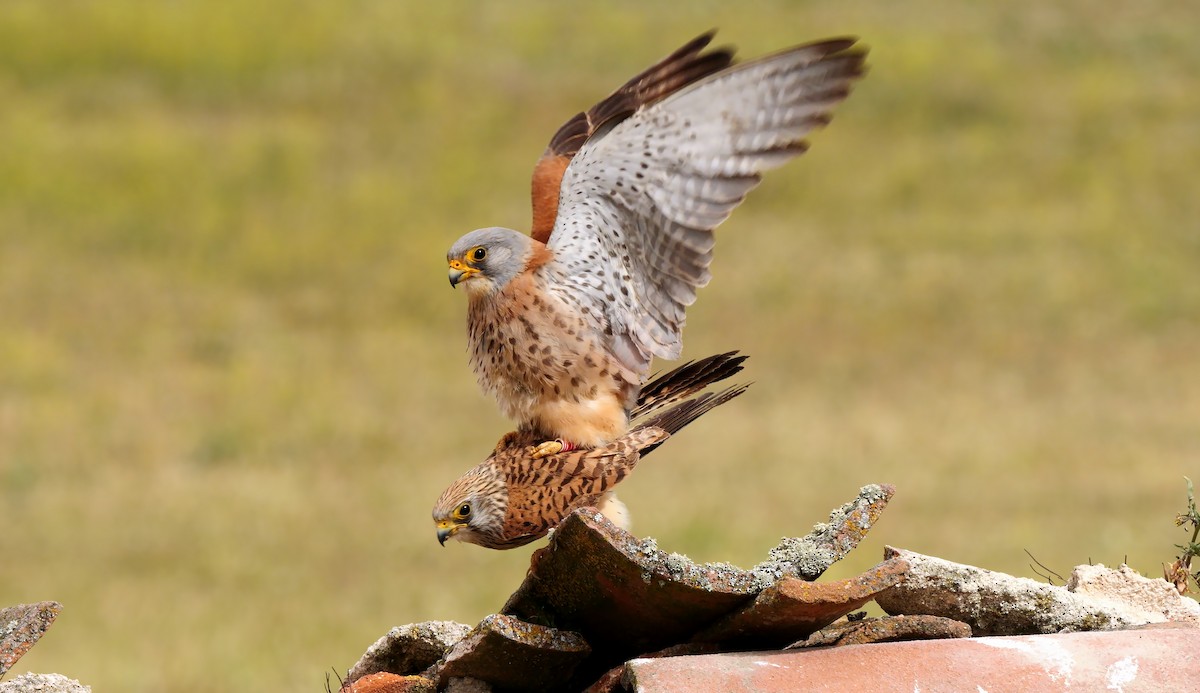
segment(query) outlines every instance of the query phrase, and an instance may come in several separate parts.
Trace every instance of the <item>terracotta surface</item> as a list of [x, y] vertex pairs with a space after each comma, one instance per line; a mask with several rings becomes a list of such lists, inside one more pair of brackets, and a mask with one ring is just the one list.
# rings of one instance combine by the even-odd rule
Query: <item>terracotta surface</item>
[[385, 672], [380, 672], [364, 676], [353, 682], [347, 682], [340, 693], [434, 693], [437, 689], [435, 683], [430, 679], [419, 676], [402, 676]]
[[40, 638], [54, 621], [62, 607], [58, 602], [45, 601], [37, 603], [18, 605], [0, 609], [0, 675], [6, 673]]
[[[642, 659], [648, 658], [680, 656], [706, 654], [713, 654], [721, 651], [717, 645], [709, 643], [685, 643], [652, 653], [648, 653], [641, 656]], [[625, 673], [625, 662], [611, 669], [585, 689], [585, 693], [604, 693], [621, 690], [621, 680]]]
[[1200, 628], [1154, 628], [1140, 630], [885, 643], [834, 648], [631, 660], [622, 684], [628, 689], [646, 693], [683, 692], [873, 691], [920, 693], [999, 691], [1041, 692], [1046, 691], [1200, 691]]

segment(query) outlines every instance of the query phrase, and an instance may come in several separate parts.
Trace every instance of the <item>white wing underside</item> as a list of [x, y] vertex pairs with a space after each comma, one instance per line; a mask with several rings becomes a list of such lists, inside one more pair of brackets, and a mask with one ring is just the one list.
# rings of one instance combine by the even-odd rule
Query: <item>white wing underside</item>
[[759, 173], [780, 166], [805, 150], [804, 136], [828, 122], [832, 109], [848, 95], [850, 83], [862, 74], [862, 53], [845, 51], [853, 41], [837, 40], [806, 46], [736, 66], [694, 84], [593, 136], [574, 157], [562, 180], [558, 215], [548, 245], [556, 260], [544, 269], [557, 275], [553, 290], [585, 312], [605, 319], [610, 352], [644, 379], [652, 357], [679, 358], [686, 307], [696, 300], [696, 290], [709, 282], [715, 230], [759, 181]]

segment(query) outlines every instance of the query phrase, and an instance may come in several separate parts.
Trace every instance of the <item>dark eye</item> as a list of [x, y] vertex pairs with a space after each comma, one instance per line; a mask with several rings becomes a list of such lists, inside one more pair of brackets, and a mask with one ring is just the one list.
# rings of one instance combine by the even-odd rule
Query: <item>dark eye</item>
[[471, 508], [470, 504], [465, 503], [457, 509], [455, 514], [461, 518], [465, 518], [469, 516], [471, 512]]
[[471, 255], [473, 260], [477, 262], [482, 261], [486, 258], [487, 254], [487, 249], [482, 247], [478, 247], [473, 250]]

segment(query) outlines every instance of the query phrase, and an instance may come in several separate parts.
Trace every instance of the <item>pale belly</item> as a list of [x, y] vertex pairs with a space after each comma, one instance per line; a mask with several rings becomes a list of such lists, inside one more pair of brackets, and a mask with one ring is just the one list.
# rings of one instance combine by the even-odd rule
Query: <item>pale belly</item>
[[621, 393], [617, 391], [608, 391], [590, 399], [572, 400], [552, 399], [539, 402], [534, 411], [533, 429], [547, 434], [547, 437], [560, 438], [584, 447], [594, 447], [603, 445], [624, 434], [628, 428], [628, 419]]
[[472, 366], [482, 389], [495, 397], [503, 413], [522, 429], [532, 431], [548, 439], [559, 438], [587, 447], [601, 445], [625, 433], [628, 426], [627, 408], [636, 394], [636, 384], [630, 383], [620, 366], [581, 325], [546, 314], [507, 320], [469, 320]]

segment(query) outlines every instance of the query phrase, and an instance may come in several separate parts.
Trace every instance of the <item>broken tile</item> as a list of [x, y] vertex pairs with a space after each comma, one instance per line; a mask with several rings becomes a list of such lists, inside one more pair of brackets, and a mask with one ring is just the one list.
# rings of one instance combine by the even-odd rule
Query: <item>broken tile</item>
[[785, 578], [759, 594], [752, 603], [718, 621], [693, 637], [694, 641], [720, 643], [724, 649], [772, 648], [785, 646], [820, 629], [869, 602], [877, 593], [901, 582], [907, 567], [903, 560], [893, 559], [880, 564], [858, 576], [843, 580], [820, 583], [794, 578]]
[[533, 691], [548, 690], [560, 687], [569, 680], [575, 669], [591, 652], [587, 642], [578, 634], [523, 622], [513, 617], [496, 614], [487, 617], [456, 645], [430, 671], [440, 688], [449, 684], [451, 679], [470, 678], [479, 680], [499, 689], [512, 689]]
[[900, 641], [971, 637], [971, 629], [968, 624], [942, 617], [923, 615], [902, 615], [877, 618], [868, 618], [855, 621], [842, 621], [836, 622], [811, 635], [806, 639], [795, 643], [787, 649], [819, 647], [834, 647], [850, 645]]
[[682, 555], [660, 552], [652, 539], [641, 541], [616, 527], [596, 511], [587, 509], [573, 513], [559, 526], [547, 547], [535, 554], [528, 576], [501, 611], [528, 621], [570, 629], [583, 635], [595, 647], [599, 642], [616, 660], [687, 641], [696, 630], [750, 601], [761, 587], [755, 577], [742, 569], [724, 564], [697, 565]]
[[472, 629], [468, 625], [450, 621], [431, 621], [392, 628], [389, 632], [369, 647], [362, 657], [347, 673], [346, 682], [352, 683], [365, 676], [378, 672], [386, 672], [399, 675], [420, 673], [439, 660], [451, 647], [465, 636]]
[[769, 559], [750, 570], [765, 582], [764, 587], [783, 577], [797, 577], [808, 580], [815, 580], [833, 564], [858, 545], [876, 521], [894, 494], [896, 489], [891, 484], [873, 484], [862, 487], [857, 498], [832, 511], [828, 522], [816, 525], [807, 536], [796, 538], [786, 538], [776, 547], [769, 552]]
[[54, 621], [63, 606], [59, 603], [51, 600], [35, 603], [18, 605], [0, 609], [0, 675], [6, 673], [41, 637]]
[[341, 689], [339, 693], [436, 693], [437, 689], [435, 682], [428, 678], [421, 676], [409, 675], [403, 676], [387, 672], [378, 672], [363, 676], [352, 682], [347, 681]]

